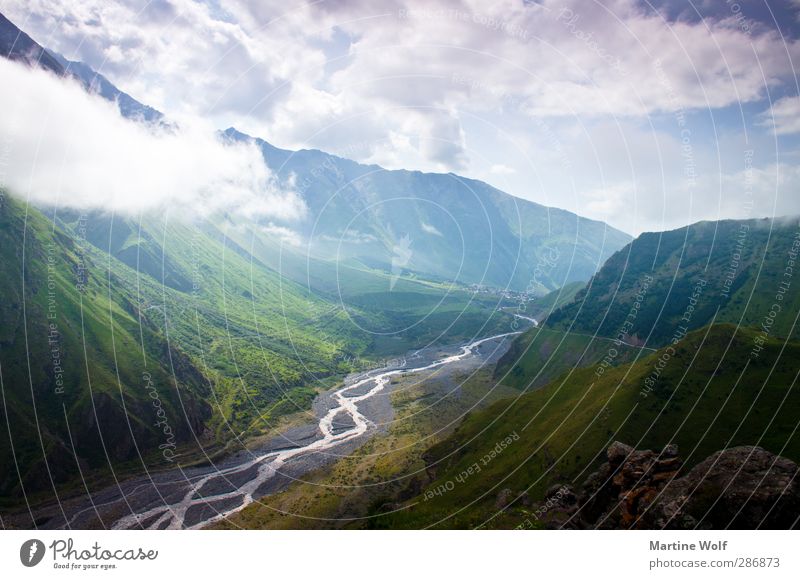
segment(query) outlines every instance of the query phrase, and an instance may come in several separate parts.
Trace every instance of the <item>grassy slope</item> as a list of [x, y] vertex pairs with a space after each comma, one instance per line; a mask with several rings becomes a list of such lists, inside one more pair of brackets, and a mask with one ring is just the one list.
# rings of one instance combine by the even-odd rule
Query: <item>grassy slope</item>
[[[212, 402], [217, 413], [213, 422], [218, 438], [267, 427], [273, 417], [308, 406], [315, 393], [315, 387], [326, 385], [325, 379], [348, 368], [341, 367], [340, 360], [345, 351], [361, 352], [367, 345], [358, 340], [344, 316], [334, 311], [331, 305], [265, 268], [252, 264], [247, 255], [221, 237], [210, 235], [194, 226], [175, 220], [137, 223], [91, 214], [88, 239], [95, 244], [94, 251], [110, 251], [111, 255], [98, 253], [100, 262], [113, 272], [115, 289], [125, 288], [135, 298], [138, 313], [146, 324], [153, 326], [188, 353], [216, 385]], [[77, 223], [65, 216], [68, 228], [76, 231]]]
[[[670, 340], [690, 304], [689, 300], [701, 279], [705, 283], [687, 325], [692, 330], [716, 321], [757, 327], [762, 324], [776, 301], [786, 269], [797, 256], [796, 236], [800, 230], [800, 220], [794, 218], [775, 222], [764, 220], [702, 222], [673, 231], [644, 234], [611, 257], [572, 303], [565, 305], [550, 315], [546, 323], [554, 329], [570, 329], [583, 333], [614, 336], [621, 328], [648, 274], [654, 279], [645, 293], [642, 306], [628, 335], [647, 340], [648, 345], [659, 346]], [[794, 281], [780, 300], [783, 312], [776, 318], [770, 334], [796, 339], [800, 337], [800, 328], [793, 326], [793, 313], [800, 310], [800, 285]], [[733, 270], [734, 276], [727, 282], [728, 273]]]
[[598, 363], [605, 358], [614, 366], [634, 360], [638, 356], [646, 355], [651, 351], [621, 344], [617, 345], [611, 339], [570, 332], [552, 330], [545, 327], [536, 327], [527, 331], [513, 342], [507, 353], [499, 360], [493, 376], [503, 384], [519, 390], [531, 390], [544, 385], [570, 371]]
[[573, 301], [578, 292], [586, 286], [585, 282], [572, 282], [539, 298], [535, 298], [527, 304], [524, 314], [538, 320], [542, 320], [553, 311], [565, 304]]
[[689, 467], [719, 449], [731, 446], [755, 444], [792, 459], [800, 461], [800, 440], [794, 431], [800, 411], [800, 391], [795, 385], [800, 344], [770, 340], [759, 357], [750, 359], [755, 332], [717, 324], [690, 334], [676, 347], [653, 391], [648, 393], [644, 385], [662, 351], [634, 363], [611, 369], [598, 379], [591, 368], [580, 370], [539, 390], [510, 401], [502, 401], [485, 410], [469, 416], [451, 437], [431, 449], [428, 456], [436, 475], [428, 490], [450, 481], [493, 449], [496, 443], [515, 432], [521, 437], [474, 475], [450, 491], [426, 501], [423, 492], [407, 502], [411, 509], [385, 518], [380, 524], [391, 527], [418, 527], [436, 525], [441, 527], [516, 526], [529, 515], [518, 505], [495, 517], [494, 501], [500, 489], [509, 488], [516, 493], [527, 490], [534, 500], [542, 499], [544, 491], [555, 482], [578, 483], [596, 467], [605, 448], [615, 439], [639, 448], [659, 448], [668, 443], [677, 443]]
[[[142, 373], [149, 372], [168, 421], [180, 441], [187, 441], [202, 429], [202, 422], [211, 414], [206, 402], [211, 386], [181, 349], [169, 344], [158, 330], [147, 324], [139, 325], [131, 295], [113, 282], [108, 288], [106, 275], [94, 267], [98, 263], [90, 257], [85, 293], [78, 292], [81, 251], [71, 238], [52, 227], [39, 212], [6, 198], [0, 212], [0, 293], [5, 301], [0, 311], [0, 362], [2, 366], [4, 427], [0, 433], [0, 468], [5, 474], [1, 483], [4, 497], [18, 499], [20, 476], [30, 492], [49, 488], [51, 478], [60, 483], [77, 474], [72, 442], [83, 467], [98, 467], [106, 464], [106, 456], [130, 459], [137, 455], [136, 444], [143, 453], [167, 440], [163, 432], [152, 424], [157, 420], [150, 393], [145, 386]], [[153, 467], [164, 460], [156, 456], [151, 463]], [[54, 361], [58, 361], [64, 373], [58, 373]], [[16, 465], [8, 436], [12, 436]]]
[[[450, 293], [438, 284], [401, 278], [391, 293], [388, 278], [363, 270], [345, 280], [342, 299], [284, 278], [224, 232], [207, 225], [200, 227], [173, 219], [134, 221], [93, 214], [81, 222], [76, 214], [60, 213], [55, 225], [39, 211], [6, 197], [0, 213], [2, 242], [0, 329], [0, 359], [6, 403], [22, 476], [31, 491], [50, 487], [42, 456], [47, 456], [56, 480], [63, 483], [77, 474], [63, 417], [65, 404], [80, 458], [90, 470], [107, 463], [95, 421], [95, 409], [113, 464], [138, 456], [131, 438], [156, 462], [149, 466], [168, 466], [153, 449], [164, 436], [152, 427], [152, 411], [142, 380], [146, 360], [171, 424], [186, 444], [205, 431], [202, 446], [214, 446], [238, 436], [258, 434], [270, 429], [281, 415], [306, 410], [320, 388], [329, 388], [346, 372], [437, 338], [446, 343], [508, 327], [510, 317], [493, 313], [495, 303], [474, 300], [467, 292]], [[47, 324], [47, 257], [51, 256], [66, 387], [64, 397], [54, 395], [53, 368], [48, 363]], [[18, 483], [9, 441], [3, 432], [0, 460], [6, 474], [1, 484], [16, 501]], [[88, 267], [87, 291], [81, 296], [75, 287], [82, 256]], [[44, 442], [44, 452], [36, 434], [27, 359]], [[22, 236], [27, 235], [25, 281], [27, 290], [22, 291]], [[29, 333], [29, 356], [25, 349], [24, 330]], [[22, 307], [27, 307], [27, 324], [23, 324]]]
[[[573, 368], [586, 367], [607, 357], [614, 365], [633, 360], [638, 349], [615, 344], [608, 338], [579, 333], [550, 329], [541, 324], [526, 331], [514, 341], [508, 351], [499, 361], [493, 376], [504, 384], [519, 390], [533, 389], [545, 385]], [[576, 281], [539, 298], [533, 299], [526, 303], [524, 315], [542, 320], [559, 307], [572, 301], [585, 284]], [[609, 351], [617, 351], [613, 356], [609, 356]]]
[[330, 303], [331, 307], [338, 310], [356, 330], [354, 337], [365, 342], [363, 347], [352, 354], [380, 358], [396, 355], [432, 342], [456, 342], [469, 339], [477, 334], [488, 334], [507, 331], [510, 319], [506, 313], [498, 312], [505, 302], [497, 297], [474, 294], [452, 284], [433, 281], [408, 274], [395, 278], [388, 272], [368, 267], [354, 260], [325, 260], [307, 255], [304, 248], [283, 245], [254, 228], [238, 227], [224, 230], [225, 234], [252, 255], [254, 260]]

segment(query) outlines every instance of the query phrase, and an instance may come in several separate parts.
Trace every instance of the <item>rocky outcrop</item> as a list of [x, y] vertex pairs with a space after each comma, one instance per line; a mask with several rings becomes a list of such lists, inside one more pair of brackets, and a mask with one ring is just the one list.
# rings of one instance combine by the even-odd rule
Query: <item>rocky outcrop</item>
[[655, 509], [645, 517], [648, 525], [660, 528], [675, 528], [788, 529], [800, 525], [800, 483], [797, 464], [790, 460], [773, 454], [760, 447], [744, 446], [729, 449], [715, 453], [694, 467], [689, 472], [666, 487]]
[[616, 442], [607, 449], [605, 463], [587, 478], [578, 492], [565, 485], [556, 485], [547, 491], [544, 502], [534, 506], [537, 518], [548, 528], [662, 529], [753, 529], [757, 528], [786, 529], [798, 526], [800, 515], [800, 484], [797, 464], [759, 447], [745, 446], [718, 451], [685, 473], [676, 445], [669, 445], [658, 453], [651, 450], [636, 450], [620, 442]]
[[646, 512], [666, 484], [675, 479], [682, 465], [677, 455], [677, 447], [669, 445], [660, 454], [650, 450], [636, 450], [619, 442], [615, 442], [607, 449], [607, 461], [599, 470], [588, 477], [580, 494], [581, 514], [586, 521], [596, 523], [592, 526], [616, 528], [628, 528], [636, 525], [642, 513]]

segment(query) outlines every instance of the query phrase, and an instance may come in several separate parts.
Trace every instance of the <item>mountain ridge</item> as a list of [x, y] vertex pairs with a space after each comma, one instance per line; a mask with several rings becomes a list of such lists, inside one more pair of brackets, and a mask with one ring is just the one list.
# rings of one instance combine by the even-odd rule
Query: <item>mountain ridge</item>
[[[651, 346], [663, 346], [680, 327], [690, 330], [715, 321], [760, 326], [770, 317], [769, 309], [779, 306], [782, 311], [796, 312], [800, 306], [800, 284], [792, 283], [794, 264], [800, 250], [800, 216], [775, 219], [704, 221], [666, 232], [644, 233], [613, 255], [573, 300], [550, 313], [544, 322], [548, 327], [613, 337], [623, 332], [628, 338], [643, 340]], [[776, 335], [797, 339], [800, 334], [795, 318], [784, 313], [768, 323]], [[628, 324], [625, 320], [637, 301], [641, 304], [634, 319]]]
[[[286, 150], [231, 128], [219, 133], [229, 140], [253, 139], [261, 149], [266, 163], [290, 188], [294, 180], [300, 182], [299, 192], [311, 211], [307, 225], [299, 224], [307, 236], [307, 252], [326, 259], [354, 259], [371, 268], [416, 272], [468, 285], [477, 284], [541, 295], [572, 281], [586, 281], [614, 251], [629, 241], [630, 236], [602, 222], [513, 196], [484, 182], [450, 173], [429, 173], [411, 170], [388, 170], [376, 165], [367, 165], [314, 149]], [[56, 74], [77, 78], [86, 89], [116, 103], [122, 115], [132, 120], [166, 123], [162, 113], [132, 98], [91, 67], [48, 52], [6, 19], [2, 21], [1, 37], [28, 38], [29, 44], [8, 42], [6, 56], [35, 65], [43, 58]], [[558, 251], [559, 259], [551, 264], [547, 255]], [[27, 54], [33, 50], [40, 58], [32, 60]], [[414, 242], [425, 251], [413, 249]], [[489, 240], [476, 243], [475, 237]]]
[[[606, 258], [630, 239], [628, 235], [600, 222], [562, 209], [552, 208], [508, 194], [482, 181], [448, 173], [431, 173], [406, 169], [388, 170], [376, 165], [368, 165], [314, 149], [294, 151], [279, 148], [257, 137], [229, 128], [223, 133], [228, 139], [254, 142], [261, 148], [267, 163], [282, 182], [294, 182], [310, 210], [310, 225], [300, 230], [307, 238], [306, 250], [313, 255], [333, 259], [351, 258], [373, 267], [390, 269], [393, 251], [407, 238], [410, 243], [425, 243], [425, 252], [411, 252], [406, 269], [429, 275], [442, 276], [464, 284], [486, 285], [539, 295], [571, 282], [587, 280]], [[334, 252], [329, 246], [331, 242], [337, 246]], [[402, 203], [402, 211], [393, 207]]]

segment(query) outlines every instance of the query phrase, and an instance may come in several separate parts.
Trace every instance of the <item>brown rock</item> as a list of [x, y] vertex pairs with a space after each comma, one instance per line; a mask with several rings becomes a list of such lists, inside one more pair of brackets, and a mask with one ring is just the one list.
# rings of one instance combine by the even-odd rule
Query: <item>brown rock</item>
[[685, 475], [667, 486], [657, 508], [648, 518], [651, 526], [666, 528], [753, 529], [757, 528], [776, 529], [791, 529], [800, 516], [800, 486], [797, 480], [798, 468], [795, 463], [759, 447], [743, 446], [717, 452], [700, 463]]
[[634, 450], [633, 448], [618, 441], [615, 441], [607, 450], [607, 458], [609, 463], [613, 465], [618, 465], [630, 455]]
[[674, 445], [667, 446], [659, 456], [650, 450], [637, 451], [621, 443], [614, 443], [607, 451], [609, 462], [587, 478], [578, 497], [579, 511], [571, 515], [577, 526], [601, 528], [704, 528], [708, 529], [739, 528], [744, 529], [767, 528], [787, 529], [792, 527], [800, 517], [800, 483], [797, 479], [798, 467], [794, 462], [757, 447], [738, 447], [717, 452], [680, 477], [682, 464]]

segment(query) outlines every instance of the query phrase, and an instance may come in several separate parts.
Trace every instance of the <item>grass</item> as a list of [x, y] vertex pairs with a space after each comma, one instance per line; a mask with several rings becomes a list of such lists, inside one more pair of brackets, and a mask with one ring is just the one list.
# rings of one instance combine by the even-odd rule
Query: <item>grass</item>
[[570, 371], [596, 364], [606, 359], [614, 366], [631, 360], [648, 352], [637, 347], [616, 344], [613, 340], [600, 336], [594, 336], [551, 329], [540, 326], [530, 329], [513, 342], [509, 350], [497, 364], [494, 375], [501, 383], [521, 391], [533, 390], [550, 382]]
[[[750, 358], [756, 332], [727, 325], [716, 325], [694, 332], [678, 343], [655, 386], [648, 392], [647, 386], [657, 360], [668, 352], [663, 349], [641, 360], [608, 370], [598, 378], [593, 367], [579, 370], [539, 390], [499, 402], [466, 418], [453, 435], [433, 447], [428, 454], [429, 469], [435, 470], [435, 478], [405, 505], [410, 508], [385, 518], [383, 526], [395, 528], [462, 528], [485, 527], [514, 528], [529, 515], [520, 505], [499, 514], [494, 505], [498, 493], [507, 487], [516, 494], [526, 492], [534, 500], [542, 500], [545, 490], [554, 483], [578, 484], [601, 463], [604, 451], [615, 439], [638, 448], [660, 449], [668, 443], [677, 443], [689, 468], [719, 449], [741, 445], [757, 445], [796, 461], [800, 459], [800, 441], [794, 431], [800, 410], [800, 392], [795, 385], [800, 344], [770, 340], [758, 358]], [[483, 468], [480, 474], [442, 495], [425, 502], [423, 493], [447, 482], [491, 451], [496, 442], [516, 431], [520, 438]]]
[[[434, 342], [452, 343], [507, 327], [512, 319], [487, 298], [477, 299], [470, 293], [425, 280], [400, 278], [392, 292], [386, 275], [349, 267], [342, 299], [286, 278], [266, 264], [244, 239], [237, 241], [209, 224], [150, 216], [140, 221], [100, 214], [45, 213], [5, 195], [0, 212], [0, 364], [2, 368], [4, 403], [13, 440], [0, 431], [0, 466], [5, 474], [0, 483], [6, 505], [22, 503], [20, 479], [29, 493], [51, 496], [53, 490], [75, 483], [78, 463], [87, 471], [169, 467], [157, 449], [166, 435], [154, 422], [152, 400], [142, 378], [148, 372], [177, 443], [189, 458], [220, 450], [236, 437], [253, 437], [271, 431], [284, 416], [308, 410], [317, 392], [333, 387], [347, 372]], [[63, 377], [54, 375], [48, 338], [49, 312], [56, 316]], [[63, 394], [56, 394], [56, 379], [63, 380]], [[85, 281], [85, 292], [78, 291], [78, 281]]]

